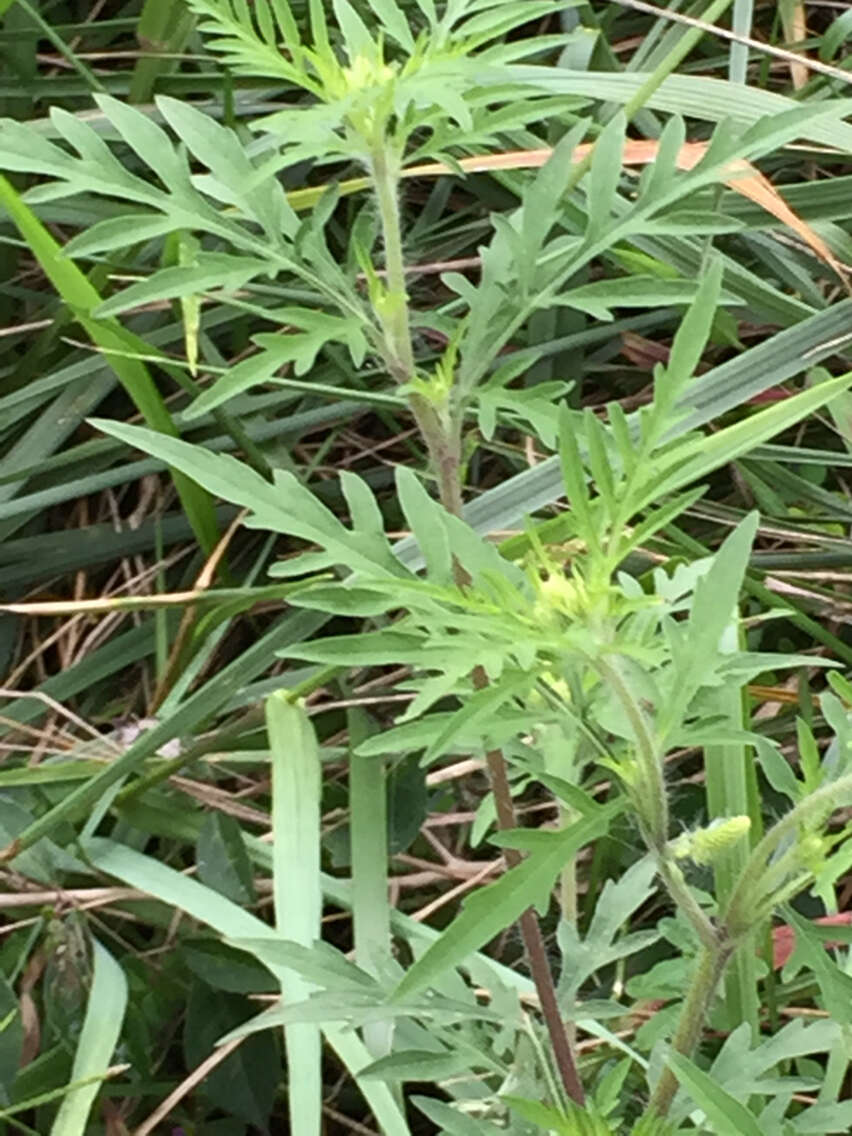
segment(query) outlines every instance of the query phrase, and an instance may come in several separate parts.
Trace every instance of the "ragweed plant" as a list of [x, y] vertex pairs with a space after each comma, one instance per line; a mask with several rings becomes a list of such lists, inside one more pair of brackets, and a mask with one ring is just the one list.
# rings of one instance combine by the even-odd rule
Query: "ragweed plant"
[[[546, 545], [536, 527], [529, 530], [525, 553], [509, 560], [428, 494], [411, 470], [397, 470], [397, 498], [423, 554], [423, 572], [404, 568], [378, 524], [378, 505], [366, 485], [352, 474], [341, 479], [353, 524], [349, 530], [290, 474], [278, 474], [274, 488], [236, 462], [137, 428], [101, 423], [108, 432], [155, 454], [251, 511], [247, 524], [309, 540], [316, 550], [282, 563], [280, 573], [304, 578], [304, 588], [291, 597], [294, 605], [361, 618], [394, 617], [387, 627], [300, 644], [285, 656], [337, 666], [405, 665], [413, 668], [415, 697], [395, 728], [361, 747], [361, 757], [416, 746], [430, 764], [475, 735], [483, 752], [510, 749], [514, 774], [525, 784], [536, 780], [555, 794], [574, 818], [558, 833], [505, 832], [498, 840], [509, 852], [527, 852], [503, 879], [470, 899], [463, 912], [401, 979], [387, 1010], [399, 1014], [415, 998], [526, 910], [531, 894], [542, 895], [580, 847], [604, 833], [615, 815], [626, 810], [639, 827], [655, 870], [698, 945], [695, 971], [671, 1044], [672, 1058], [657, 1079], [638, 1132], [661, 1131], [679, 1080], [693, 1093], [691, 1056], [723, 974], [737, 950], [748, 949], [776, 906], [816, 882], [828, 888], [840, 866], [845, 832], [827, 838], [824, 825], [835, 808], [852, 797], [849, 748], [843, 740], [828, 760], [808, 762], [806, 784], [800, 785], [772, 746], [757, 735], [739, 734], [794, 805], [755, 845], [726, 905], [710, 906], [689, 882], [690, 866], [713, 866], [749, 837], [752, 819], [744, 814], [718, 818], [687, 833], [672, 834], [664, 765], [670, 752], [729, 741], [732, 730], [713, 714], [719, 688], [739, 688], [769, 667], [803, 666], [805, 657], [725, 650], [757, 524], [756, 515], [740, 523], [713, 557], [670, 572], [658, 567], [644, 586], [621, 568], [626, 558], [700, 496], [695, 480], [795, 419], [818, 398], [811, 390], [790, 399], [713, 435], [677, 435], [674, 405], [708, 334], [720, 285], [717, 266], [710, 272], [678, 333], [669, 367], [658, 371], [653, 402], [632, 420], [612, 406], [609, 428], [593, 415], [562, 411], [561, 453], [569, 511], [558, 520], [560, 544]], [[622, 794], [603, 806], [581, 789], [582, 767], [592, 762], [616, 775]], [[582, 1016], [582, 1003], [572, 1004], [579, 983], [604, 961], [598, 957], [561, 989], [563, 1015]], [[345, 580], [309, 579], [308, 571], [337, 565], [351, 570]], [[579, 940], [565, 928], [566, 974], [578, 965]], [[563, 749], [537, 750], [536, 738], [558, 729]], [[298, 1011], [259, 1018], [256, 1027], [298, 1019]], [[459, 705], [453, 713], [428, 713], [449, 697]], [[828, 695], [832, 718], [845, 723], [845, 710]], [[520, 731], [532, 733], [532, 744], [512, 749]], [[849, 381], [844, 375], [830, 384], [839, 390]]]
[[[290, 1093], [293, 1131], [320, 1130], [317, 1024], [364, 1088], [364, 1055], [340, 1023], [363, 1028], [378, 1050], [370, 1077], [393, 1079], [393, 1019], [422, 1041], [424, 1023], [441, 1030], [441, 1043], [465, 1052], [454, 968], [477, 974], [479, 948], [518, 919], [550, 1044], [529, 1030], [539, 1102], [513, 1091], [479, 1100], [480, 1129], [506, 1114], [559, 1131], [674, 1130], [687, 1118], [677, 1084], [712, 1123], [744, 1112], [753, 1084], [713, 1095], [692, 1055], [721, 979], [736, 952], [747, 951], [777, 905], [813, 884], [827, 890], [843, 862], [845, 834], [825, 835], [831, 810], [852, 798], [848, 745], [808, 762], [800, 784], [772, 746], [746, 731], [732, 732], [791, 799], [791, 809], [761, 836], [754, 816], [736, 812], [685, 833], [673, 833], [664, 765], [676, 749], [730, 742], [732, 727], [718, 722], [716, 695], [801, 658], [727, 649], [758, 519], [749, 516], [707, 560], [635, 577], [627, 568], [638, 553], [703, 495], [702, 479], [799, 421], [849, 386], [850, 376], [831, 377], [708, 435], [697, 371], [717, 310], [744, 303], [706, 247], [697, 272], [671, 279], [652, 242], [685, 234], [710, 240], [724, 225], [695, 199], [728, 176], [731, 162], [758, 159], [846, 109], [824, 99], [746, 126], [723, 121], [695, 168], [678, 169], [685, 124], [674, 114], [663, 128], [655, 160], [634, 187], [621, 183], [627, 116], [600, 122], [583, 99], [552, 96], [539, 66], [518, 63], [560, 47], [561, 36], [504, 41], [514, 28], [572, 5], [544, 0], [417, 0], [414, 25], [394, 0], [372, 3], [372, 27], [349, 0], [311, 1], [305, 39], [286, 0], [188, 0], [213, 48], [235, 73], [260, 76], [286, 91], [287, 105], [236, 130], [187, 103], [161, 97], [155, 119], [104, 95], [97, 106], [122, 147], [121, 158], [91, 126], [60, 110], [51, 115], [62, 146], [8, 122], [0, 130], [0, 164], [48, 179], [29, 194], [32, 203], [95, 193], [131, 204], [133, 210], [76, 235], [65, 255], [99, 259], [129, 244], [177, 238], [191, 254], [114, 294], [95, 314], [117, 316], [145, 303], [248, 291], [257, 317], [274, 328], [253, 337], [256, 351], [221, 374], [184, 408], [184, 419], [198, 418], [291, 370], [308, 387], [319, 354], [343, 348], [355, 370], [369, 362], [386, 380], [382, 391], [408, 407], [428, 452], [428, 490], [412, 470], [396, 470], [396, 501], [418, 547], [410, 556], [391, 544], [374, 492], [353, 473], [340, 475], [348, 526], [290, 471], [275, 468], [271, 479], [240, 461], [143, 429], [99, 421], [103, 431], [151, 454], [247, 512], [245, 523], [303, 544], [272, 573], [293, 580], [292, 605], [368, 622], [359, 632], [292, 646], [284, 656], [334, 667], [408, 666], [411, 704], [392, 730], [361, 745], [354, 759], [423, 748], [426, 764], [465, 744], [486, 755], [507, 875], [479, 893], [403, 974], [389, 952], [374, 967], [354, 966], [327, 947], [278, 940], [239, 938], [305, 1000], [263, 1014], [242, 1032], [284, 1024], [291, 1066], [304, 1058], [297, 1041], [309, 1037], [313, 1073]], [[695, 948], [695, 971], [670, 1041], [656, 1053], [637, 1109], [609, 1083], [597, 1083], [590, 1103], [565, 1021], [587, 1021], [581, 988], [602, 963], [625, 958], [641, 944], [615, 934], [659, 878]], [[545, 118], [559, 139], [547, 164], [521, 188], [517, 209], [492, 216], [476, 282], [455, 271], [442, 276], [450, 297], [438, 311], [418, 312], [409, 295], [400, 183], [406, 166], [428, 159], [450, 166], [471, 151], [505, 146]], [[647, 406], [630, 416], [614, 401], [603, 416], [554, 406], [569, 391], [571, 376], [531, 393], [513, 385], [531, 363], [512, 340], [538, 312], [564, 306], [605, 320], [619, 304], [690, 304]], [[464, 519], [464, 460], [500, 419], [531, 430], [558, 452], [567, 511], [498, 550]], [[648, 855], [622, 885], [607, 885], [585, 941], [564, 910], [562, 975], [554, 982], [535, 913], [574, 856], [625, 814], [642, 835]], [[554, 833], [516, 830], [512, 794], [535, 781], [563, 806], [563, 826]], [[59, 815], [71, 815], [132, 770], [127, 754], [21, 834], [13, 850], [27, 849]], [[327, 242], [338, 199], [333, 179], [355, 166], [367, 193], [339, 258]], [[693, 873], [745, 850], [740, 870], [718, 903], [695, 889]], [[407, 1131], [393, 1094], [373, 1092], [369, 1100], [386, 1132]], [[585, 268], [628, 261], [648, 270], [624, 279], [583, 282]], [[586, 771], [603, 768], [619, 788], [603, 805], [583, 789]], [[305, 784], [315, 788], [312, 745], [302, 722], [298, 732]], [[491, 1054], [485, 1064], [492, 1089], [518, 1088]], [[306, 162], [322, 172], [328, 188], [292, 187]], [[575, 147], [588, 136], [596, 143], [587, 168], [571, 167]], [[417, 340], [424, 328], [447, 343], [437, 361]], [[292, 716], [271, 710], [276, 750]], [[94, 861], [120, 875], [120, 864], [92, 845]], [[500, 1015], [463, 1008], [498, 1033]], [[736, 406], [739, 395], [717, 393], [717, 406]], [[423, 1109], [453, 1132], [445, 1112]], [[287, 911], [282, 880], [275, 904]]]

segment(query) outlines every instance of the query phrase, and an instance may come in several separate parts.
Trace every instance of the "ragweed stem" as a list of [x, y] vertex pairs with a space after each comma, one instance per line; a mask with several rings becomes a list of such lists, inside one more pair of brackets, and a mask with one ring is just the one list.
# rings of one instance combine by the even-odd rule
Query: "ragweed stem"
[[[398, 198], [399, 166], [385, 137], [373, 147], [369, 163], [379, 211], [385, 252], [385, 289], [375, 307], [383, 338], [381, 349], [389, 372], [398, 383], [409, 387], [409, 406], [426, 445], [437, 482], [441, 503], [452, 516], [462, 516], [461, 445], [459, 418], [452, 405], [452, 391], [436, 391], [434, 401], [423, 383], [423, 392], [410, 389], [418, 378], [411, 338], [410, 312], [406, 287]], [[520, 929], [559, 1074], [566, 1093], [577, 1105], [584, 1105], [585, 1097], [566, 1027], [560, 1015], [554, 983], [540, 928], [532, 907], [520, 917]], [[517, 825], [505, 759], [500, 749], [487, 754], [487, 766], [500, 830], [516, 829]], [[483, 668], [473, 670], [474, 686], [481, 688], [489, 683]], [[521, 862], [520, 852], [507, 848], [504, 855], [510, 868]], [[462, 569], [456, 566], [460, 584], [469, 583]]]
[[[720, 934], [715, 945], [703, 947], [699, 959], [697, 970], [689, 987], [689, 991], [683, 1004], [677, 1028], [671, 1044], [672, 1051], [689, 1057], [697, 1045], [710, 1004], [732, 953], [733, 947]], [[678, 1082], [670, 1069], [666, 1066], [652, 1095], [645, 1115], [649, 1117], [664, 1118], [668, 1112], [677, 1089]]]

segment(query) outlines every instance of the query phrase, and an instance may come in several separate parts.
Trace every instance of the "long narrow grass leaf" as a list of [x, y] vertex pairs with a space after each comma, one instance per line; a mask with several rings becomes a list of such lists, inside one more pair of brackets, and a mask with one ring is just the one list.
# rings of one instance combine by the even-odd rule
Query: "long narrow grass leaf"
[[[277, 931], [281, 937], [309, 948], [320, 938], [322, 895], [320, 879], [320, 805], [321, 785], [319, 751], [312, 725], [303, 708], [292, 703], [284, 690], [271, 695], [265, 704], [271, 763], [273, 812], [273, 882]], [[322, 1124], [321, 1037], [317, 1027], [309, 1023], [294, 1023], [284, 1027], [289, 1083], [288, 1102], [291, 1130], [310, 1136], [319, 1136]], [[284, 978], [289, 1000], [300, 1001], [309, 995], [313, 987], [293, 971]]]
[[[5, 178], [0, 175], [0, 201], [26, 240], [48, 278], [93, 342], [106, 353], [107, 359], [132, 400], [152, 429], [172, 435], [178, 434], [170, 414], [145, 365], [137, 359], [125, 357], [120, 326], [109, 320], [97, 320], [91, 314], [102, 300], [92, 284], [74, 263], [61, 255], [61, 248]], [[218, 538], [218, 528], [209, 494], [183, 474], [174, 473], [175, 486], [201, 546], [207, 552], [211, 552]]]
[[[107, 1072], [119, 1039], [128, 999], [128, 987], [123, 971], [110, 954], [97, 940], [93, 940], [93, 976], [83, 1026], [77, 1043], [71, 1077], [72, 1082], [92, 1078], [103, 1077]], [[90, 1112], [100, 1087], [98, 1080], [74, 1089], [64, 1097], [51, 1129], [51, 1136], [85, 1136]]]

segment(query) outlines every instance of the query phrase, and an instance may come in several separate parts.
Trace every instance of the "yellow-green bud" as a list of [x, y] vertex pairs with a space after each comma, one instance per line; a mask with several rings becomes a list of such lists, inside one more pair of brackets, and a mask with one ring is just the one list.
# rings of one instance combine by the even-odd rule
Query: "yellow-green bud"
[[359, 90], [374, 86], [385, 84], [394, 78], [395, 72], [392, 66], [359, 54], [355, 59], [350, 67], [343, 67], [342, 73], [350, 90]]
[[742, 815], [713, 821], [710, 825], [682, 835], [671, 844], [674, 855], [679, 859], [689, 858], [698, 865], [710, 865], [721, 855], [728, 851], [737, 841], [749, 831], [751, 822], [749, 817]]
[[582, 612], [587, 598], [583, 583], [575, 577], [566, 577], [560, 570], [548, 574], [544, 579], [536, 579], [538, 601], [535, 606], [534, 617], [548, 623], [552, 622], [560, 617], [574, 618]]
[[800, 835], [797, 845], [798, 854], [801, 864], [813, 874], [817, 874], [824, 866], [828, 842], [815, 832], [807, 835]]

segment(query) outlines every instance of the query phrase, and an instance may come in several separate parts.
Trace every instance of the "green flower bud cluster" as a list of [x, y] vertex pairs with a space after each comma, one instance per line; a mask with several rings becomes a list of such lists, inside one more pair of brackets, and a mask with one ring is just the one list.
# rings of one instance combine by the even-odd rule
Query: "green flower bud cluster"
[[588, 610], [588, 595], [584, 582], [576, 576], [566, 576], [559, 568], [548, 573], [544, 578], [536, 577], [535, 582], [537, 597], [533, 612], [534, 618], [548, 624], [558, 623], [565, 619], [573, 620]]
[[390, 65], [375, 59], [371, 59], [363, 55], [358, 55], [351, 66], [342, 68], [342, 74], [350, 91], [360, 90], [383, 85], [392, 81], [396, 73], [394, 68]]
[[797, 859], [803, 868], [814, 875], [818, 875], [824, 866], [827, 854], [831, 846], [831, 842], [817, 832], [801, 833], [796, 845]]
[[677, 859], [690, 859], [698, 865], [711, 865], [726, 852], [750, 830], [751, 822], [749, 816], [741, 815], [728, 818], [722, 818], [715, 820], [705, 827], [681, 835], [671, 845], [673, 853]]

